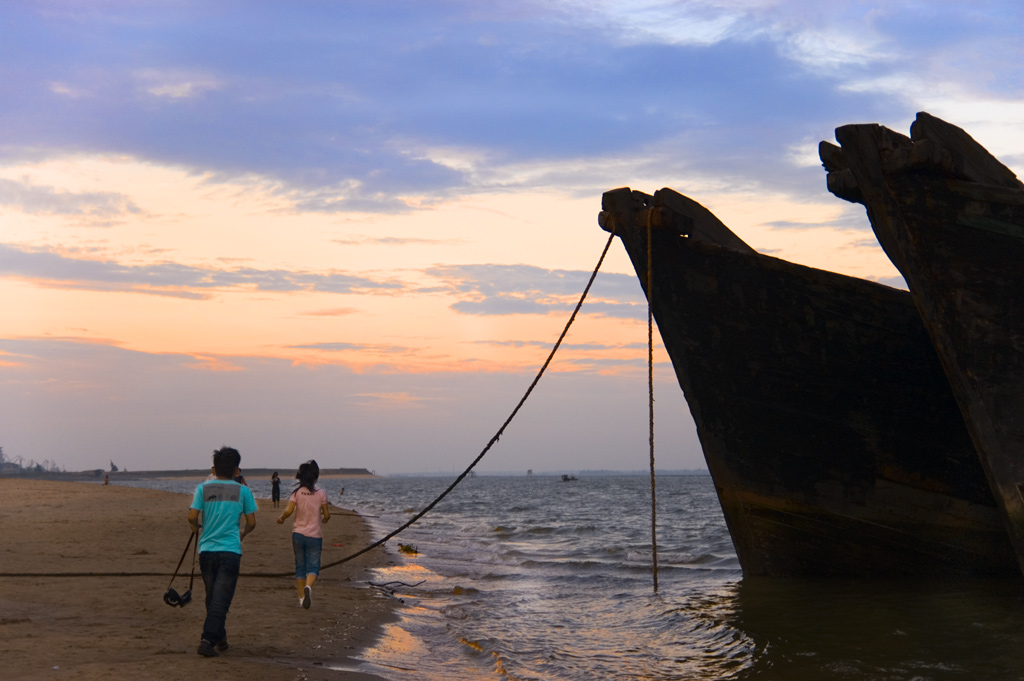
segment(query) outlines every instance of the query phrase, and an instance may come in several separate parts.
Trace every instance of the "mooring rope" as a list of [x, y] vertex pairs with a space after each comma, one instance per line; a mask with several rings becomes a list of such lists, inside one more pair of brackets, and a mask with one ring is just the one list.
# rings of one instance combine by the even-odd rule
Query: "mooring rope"
[[457, 486], [472, 470], [498, 440], [532, 392], [549, 365], [574, 321], [586, 298], [615, 236], [612, 231], [605, 245], [596, 266], [587, 283], [569, 319], [542, 366], [522, 397], [505, 421], [484, 448], [462, 473], [435, 499], [421, 511], [397, 529], [373, 544], [345, 558], [324, 565], [322, 569], [334, 566], [346, 562], [382, 545], [409, 527], [431, 510]]
[[[484, 448], [462, 473], [436, 498], [423, 509], [400, 527], [374, 543], [344, 558], [322, 565], [321, 570], [336, 566], [349, 561], [382, 545], [408, 528], [430, 511], [456, 487], [472, 470], [494, 445], [517, 414], [540, 380], [568, 332], [584, 302], [594, 282], [615, 235], [614, 230], [609, 236], [596, 266], [569, 319], [542, 366], [522, 397], [511, 413]], [[159, 576], [166, 577], [166, 573], [140, 572], [82, 572], [42, 573], [34, 571], [30, 573], [19, 573], [1, 572], [0, 577], [144, 577]], [[271, 577], [276, 578], [294, 576], [294, 570], [285, 572], [241, 572], [240, 577]]]
[[656, 526], [656, 496], [654, 414], [653, 361], [653, 266], [651, 213], [648, 213], [646, 237], [647, 241], [647, 288], [648, 310], [648, 383], [649, 405], [649, 449], [651, 504], [651, 531], [653, 592], [658, 593], [658, 560]]

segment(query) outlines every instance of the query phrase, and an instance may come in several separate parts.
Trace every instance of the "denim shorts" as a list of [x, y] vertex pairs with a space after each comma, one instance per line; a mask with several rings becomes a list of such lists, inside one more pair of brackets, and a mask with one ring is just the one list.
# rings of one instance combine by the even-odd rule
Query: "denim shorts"
[[292, 542], [295, 559], [296, 573], [296, 579], [304, 579], [309, 575], [319, 575], [321, 560], [322, 538], [309, 537], [293, 531], [292, 536]]

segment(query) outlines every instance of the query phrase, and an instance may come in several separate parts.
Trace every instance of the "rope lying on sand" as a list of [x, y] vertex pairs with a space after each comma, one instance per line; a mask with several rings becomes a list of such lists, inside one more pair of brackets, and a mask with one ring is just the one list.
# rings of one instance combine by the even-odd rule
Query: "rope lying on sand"
[[[383, 545], [409, 527], [429, 512], [463, 480], [498, 441], [505, 430], [517, 414], [540, 380], [568, 332], [584, 302], [615, 236], [614, 231], [609, 236], [597, 264], [568, 321], [545, 361], [525, 393], [511, 413], [485, 447], [461, 474], [435, 499], [422, 510], [401, 526], [376, 542], [346, 557], [323, 565], [321, 570], [340, 565]], [[26, 573], [0, 572], [0, 578], [9, 577], [35, 577], [167, 577], [166, 573], [142, 572], [36, 572]], [[284, 572], [241, 572], [240, 576], [249, 578], [260, 577], [278, 578], [294, 576], [294, 570]]]

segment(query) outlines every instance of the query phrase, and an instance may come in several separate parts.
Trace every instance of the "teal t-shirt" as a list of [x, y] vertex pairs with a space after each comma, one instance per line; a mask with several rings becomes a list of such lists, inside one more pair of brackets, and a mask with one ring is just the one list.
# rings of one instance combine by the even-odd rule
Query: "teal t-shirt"
[[241, 554], [240, 525], [240, 516], [256, 512], [257, 506], [251, 491], [248, 487], [231, 480], [221, 480], [215, 479], [204, 482], [197, 487], [191, 507], [201, 512], [200, 523], [202, 527], [200, 533], [199, 552], [223, 551]]

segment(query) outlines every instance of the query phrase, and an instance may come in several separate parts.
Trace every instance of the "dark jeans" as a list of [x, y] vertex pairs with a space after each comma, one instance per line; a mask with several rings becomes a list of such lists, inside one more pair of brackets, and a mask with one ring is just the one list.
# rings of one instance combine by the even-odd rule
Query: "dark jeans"
[[206, 617], [203, 628], [202, 639], [215, 644], [226, 638], [226, 617], [232, 601], [240, 570], [241, 555], [234, 552], [214, 551], [199, 553], [200, 567], [206, 590]]
[[293, 531], [292, 540], [296, 569], [296, 580], [305, 580], [309, 574], [319, 575], [321, 563], [322, 538], [309, 537]]

